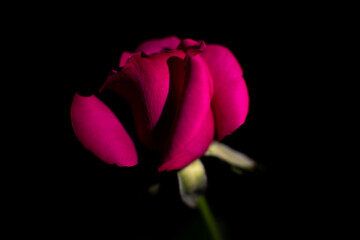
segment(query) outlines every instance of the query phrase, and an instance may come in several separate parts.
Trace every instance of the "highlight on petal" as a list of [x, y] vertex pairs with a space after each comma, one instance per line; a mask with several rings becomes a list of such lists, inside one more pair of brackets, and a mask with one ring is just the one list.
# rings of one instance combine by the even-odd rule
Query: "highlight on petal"
[[214, 93], [212, 101], [212, 105], [215, 117], [217, 138], [219, 140], [223, 139], [225, 136], [230, 134], [243, 124], [248, 113], [249, 103], [249, 97], [247, 87], [244, 79], [242, 75], [243, 73], [239, 63], [230, 50], [222, 46], [213, 44], [208, 44], [206, 50], [200, 55], [206, 62], [211, 73], [214, 86]]
[[165, 38], [155, 39], [144, 42], [137, 47], [135, 51], [136, 52], [144, 52], [144, 53], [149, 55], [151, 54], [160, 52], [167, 49], [176, 49], [180, 43], [181, 41], [180, 39], [175, 36], [171, 36]]
[[121, 167], [126, 166], [135, 166], [138, 162], [135, 146], [132, 140], [118, 119], [110, 109], [100, 100], [95, 96], [84, 97], [76, 93], [73, 99], [71, 110], [71, 116], [72, 126], [76, 136], [86, 149], [90, 151], [103, 161], [110, 164], [115, 164]]
[[[211, 93], [209, 82], [209, 75], [207, 67], [204, 61], [198, 56], [188, 56], [187, 75], [184, 75], [185, 79], [177, 78], [170, 78], [174, 81], [184, 81], [184, 84], [175, 84], [180, 87], [174, 88], [174, 92], [169, 91], [169, 99], [176, 98], [180, 95], [180, 102], [172, 107], [177, 107], [167, 143], [165, 156], [158, 171], [168, 171], [181, 168], [185, 166], [197, 158], [203, 155], [214, 137], [214, 121], [210, 105]], [[173, 110], [164, 109], [164, 115], [171, 119], [171, 115], [166, 115]], [[179, 89], [183, 89], [181, 94], [175, 92]], [[170, 69], [174, 67], [169, 66]]]

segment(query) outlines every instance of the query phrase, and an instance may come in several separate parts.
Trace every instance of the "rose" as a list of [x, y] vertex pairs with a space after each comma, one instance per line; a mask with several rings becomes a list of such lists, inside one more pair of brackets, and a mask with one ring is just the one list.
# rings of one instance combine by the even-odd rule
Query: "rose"
[[[182, 168], [203, 155], [214, 138], [220, 140], [234, 131], [245, 121], [247, 115], [249, 102], [246, 84], [242, 76], [242, 69], [233, 54], [225, 47], [214, 44], [205, 45], [204, 41], [196, 41], [188, 39], [181, 40], [174, 36], [169, 38], [151, 40], [141, 44], [134, 53], [124, 52], [120, 59], [120, 71], [114, 71], [110, 74], [101, 88], [100, 92], [106, 89], [114, 92], [124, 98], [131, 108], [138, 140], [147, 150], [156, 153], [159, 158], [158, 171], [169, 171]], [[71, 106], [71, 120], [75, 134], [84, 147], [106, 163], [122, 166], [133, 166], [142, 160], [146, 160], [146, 156], [140, 156], [136, 149], [134, 142], [120, 121], [109, 107], [94, 95], [86, 97], [76, 93]]]

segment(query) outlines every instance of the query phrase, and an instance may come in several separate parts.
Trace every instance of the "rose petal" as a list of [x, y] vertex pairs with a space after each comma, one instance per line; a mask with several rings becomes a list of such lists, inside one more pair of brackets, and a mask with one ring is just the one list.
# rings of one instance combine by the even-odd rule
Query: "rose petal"
[[178, 49], [181, 49], [189, 55], [190, 55], [194, 56], [206, 50], [206, 46], [205, 42], [201, 40], [199, 41], [195, 41], [191, 39], [183, 39], [178, 47]]
[[178, 50], [173, 52], [165, 52], [148, 56], [144, 56], [140, 54], [134, 56], [129, 59], [123, 68], [119, 73], [109, 76], [103, 87], [115, 92], [126, 99], [131, 106], [134, 117], [135, 125], [140, 141], [148, 148], [153, 149], [156, 143], [154, 141], [152, 137], [152, 131], [158, 122], [167, 98], [169, 90], [169, 70], [167, 64], [167, 60], [171, 57], [175, 56], [183, 59], [185, 55], [182, 51]]
[[[205, 62], [199, 56], [189, 56], [187, 68], [188, 76], [171, 78], [174, 81], [183, 81], [185, 82], [174, 84], [179, 87], [173, 88], [174, 92], [168, 92], [173, 95], [178, 99], [178, 104], [174, 105], [170, 105], [169, 109], [164, 109], [164, 115], [171, 120], [171, 108], [177, 108], [173, 119], [168, 143], [162, 165], [160, 171], [172, 169], [177, 166], [184, 166], [203, 154], [209, 145], [213, 136], [213, 126], [209, 122], [209, 110], [211, 113], [210, 100], [210, 91], [209, 80], [210, 76]], [[184, 89], [182, 93], [179, 93], [180, 89]], [[202, 138], [198, 135], [208, 136]], [[199, 139], [195, 144], [194, 139]], [[177, 66], [181, 69], [181, 63]], [[175, 66], [169, 66], [171, 70]], [[174, 96], [169, 96], [170, 100]]]
[[121, 67], [125, 66], [125, 65], [129, 58], [137, 54], [138, 53], [133, 53], [125, 51], [125, 52], [122, 53], [120, 59], [119, 63], [119, 67]]
[[94, 95], [87, 97], [80, 96], [79, 94], [75, 94], [71, 108], [71, 119], [74, 132], [77, 137], [84, 147], [93, 153], [99, 158], [105, 162], [111, 164], [115, 164], [121, 167], [124, 166], [133, 166], [137, 164], [137, 155], [134, 143], [127, 133], [118, 119], [108, 107]]
[[239, 63], [233, 54], [226, 48], [222, 46], [213, 44], [207, 44], [207, 50], [200, 55], [206, 62], [211, 73], [214, 85], [214, 95], [212, 101], [212, 105], [215, 117], [217, 135], [217, 139], [220, 140], [234, 131], [241, 125], [244, 123], [248, 112], [249, 104], [249, 98], [246, 84], [242, 76], [243, 73]]
[[201, 124], [201, 127], [194, 136], [194, 138], [189, 141], [182, 149], [178, 149], [172, 154], [174, 155], [171, 159], [167, 159], [162, 163], [158, 169], [159, 172], [166, 171], [170, 171], [180, 169], [186, 166], [196, 159], [204, 155], [212, 141], [214, 137], [214, 117], [210, 108], [205, 119]]
[[151, 54], [160, 52], [164, 50], [165, 49], [176, 49], [180, 43], [181, 41], [180, 39], [175, 36], [172, 36], [168, 37], [159, 39], [155, 39], [144, 42], [137, 47], [135, 51], [136, 52], [144, 52], [144, 53], [149, 55]]

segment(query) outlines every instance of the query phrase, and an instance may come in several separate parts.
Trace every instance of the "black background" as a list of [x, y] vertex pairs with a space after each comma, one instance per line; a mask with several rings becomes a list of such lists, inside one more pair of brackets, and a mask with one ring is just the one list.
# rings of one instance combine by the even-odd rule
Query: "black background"
[[[13, 179], [19, 183], [15, 202], [22, 210], [12, 216], [14, 223], [21, 219], [26, 227], [26, 232], [49, 236], [79, 236], [100, 234], [102, 239], [109, 234], [121, 239], [189, 239], [186, 234], [195, 235], [195, 239], [207, 239], [206, 230], [197, 211], [184, 206], [179, 197], [175, 172], [158, 174], [144, 166], [121, 168], [105, 164], [83, 148], [72, 132], [69, 113], [73, 94], [78, 91], [94, 92], [105, 79], [109, 70], [117, 66], [120, 55], [123, 51], [132, 51], [140, 43], [146, 40], [174, 35], [226, 46], [235, 54], [243, 69], [250, 96], [250, 110], [246, 122], [232, 135], [225, 138], [223, 142], [248, 155], [262, 166], [260, 170], [240, 176], [233, 173], [226, 164], [211, 158], [204, 159], [209, 181], [207, 196], [210, 205], [226, 239], [248, 239], [252, 237], [278, 237], [287, 239], [294, 235], [307, 235], [308, 231], [319, 230], [318, 219], [323, 213], [321, 200], [316, 197], [323, 189], [326, 178], [316, 182], [318, 172], [315, 167], [322, 164], [321, 154], [317, 153], [319, 136], [325, 134], [327, 125], [316, 118], [316, 114], [325, 107], [323, 100], [312, 101], [324, 79], [313, 69], [321, 67], [318, 56], [323, 54], [324, 41], [319, 37], [327, 26], [295, 12], [257, 12], [243, 16], [247, 11], [237, 10], [226, 15], [205, 14], [193, 19], [187, 16], [188, 12], [183, 12], [179, 21], [174, 20], [175, 16], [155, 18], [136, 13], [109, 20], [98, 17], [93, 20], [57, 15], [51, 19], [49, 26], [43, 18], [30, 23], [25, 23], [18, 45], [25, 49], [16, 59], [22, 59], [26, 54], [30, 68], [24, 70], [25, 83], [20, 86], [27, 96], [21, 103], [21, 117], [19, 121], [25, 127], [24, 148], [16, 153], [22, 156]], [[161, 181], [160, 194], [156, 197], [149, 196], [146, 190], [149, 184]]]

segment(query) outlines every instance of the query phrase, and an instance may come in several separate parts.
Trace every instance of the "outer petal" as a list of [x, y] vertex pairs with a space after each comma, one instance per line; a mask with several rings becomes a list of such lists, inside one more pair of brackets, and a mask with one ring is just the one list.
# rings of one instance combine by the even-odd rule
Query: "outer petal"
[[181, 41], [180, 39], [175, 36], [172, 36], [168, 37], [159, 39], [155, 39], [144, 42], [137, 47], [135, 51], [136, 52], [144, 52], [144, 53], [149, 55], [151, 54], [160, 52], [165, 49], [176, 49], [180, 43]]
[[[210, 104], [210, 98], [209, 73], [205, 62], [198, 56], [188, 56], [188, 75], [182, 81], [185, 81], [184, 84], [175, 84], [180, 87], [174, 88], [174, 92], [169, 92], [173, 95], [168, 98], [182, 96], [177, 105], [173, 105], [164, 110], [164, 116], [167, 116], [167, 110], [175, 107], [177, 108], [170, 132], [170, 137], [163, 161], [158, 171], [171, 170], [176, 169], [187, 165], [205, 152], [210, 143], [213, 138], [213, 122]], [[183, 88], [182, 94], [176, 93], [177, 89]], [[170, 78], [179, 82], [182, 79]]]
[[171, 159], [167, 159], [158, 169], [158, 171], [170, 171], [180, 169], [186, 166], [196, 159], [204, 155], [212, 141], [214, 137], [214, 117], [210, 108], [205, 119], [202, 123], [200, 128], [195, 135], [193, 139], [192, 139], [181, 149], [177, 149], [174, 155]]
[[202, 58], [206, 61], [212, 76], [214, 85], [214, 95], [212, 101], [212, 105], [214, 112], [216, 124], [217, 139], [222, 140], [225, 136], [230, 134], [243, 124], [247, 116], [249, 105], [249, 98], [246, 84], [242, 76], [242, 70], [235, 56], [226, 48], [219, 45], [209, 44], [207, 46], [207, 50], [200, 54]]
[[77, 137], [84, 147], [93, 153], [99, 158], [105, 162], [111, 164], [115, 164], [121, 167], [124, 166], [132, 166], [138, 164], [136, 150], [133, 142], [118, 119], [106, 105], [95, 96], [85, 97], [75, 94], [71, 108], [71, 119], [74, 132]]

